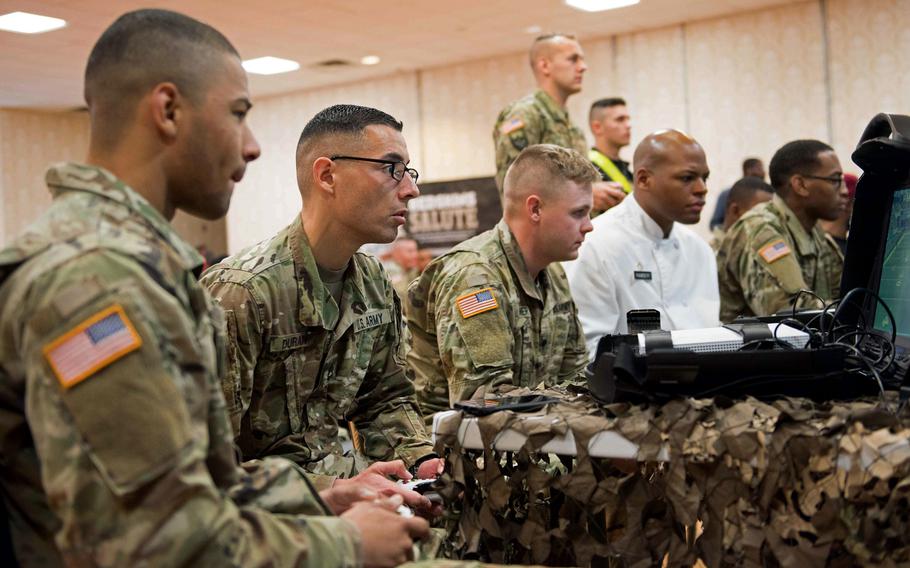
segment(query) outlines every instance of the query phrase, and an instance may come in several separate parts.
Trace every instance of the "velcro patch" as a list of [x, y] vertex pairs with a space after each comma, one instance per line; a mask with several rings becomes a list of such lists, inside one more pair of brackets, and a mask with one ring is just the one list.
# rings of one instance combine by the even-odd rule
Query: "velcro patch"
[[355, 320], [355, 333], [381, 325], [390, 323], [391, 319], [391, 312], [387, 308], [366, 313]]
[[481, 290], [469, 293], [461, 296], [456, 299], [456, 304], [464, 320], [478, 314], [497, 309], [499, 306], [493, 292], [493, 288], [488, 287]]
[[521, 119], [516, 117], [509, 120], [501, 125], [500, 130], [502, 135], [507, 135], [512, 132], [519, 129], [523, 128], [525, 125]]
[[767, 244], [760, 249], [758, 253], [766, 262], [770, 264], [791, 253], [792, 252], [790, 248], [783, 239], [778, 239]]
[[120, 304], [114, 304], [89, 317], [61, 336], [44, 346], [43, 352], [58, 380], [64, 388], [68, 389], [105, 367], [142, 346], [142, 341]]

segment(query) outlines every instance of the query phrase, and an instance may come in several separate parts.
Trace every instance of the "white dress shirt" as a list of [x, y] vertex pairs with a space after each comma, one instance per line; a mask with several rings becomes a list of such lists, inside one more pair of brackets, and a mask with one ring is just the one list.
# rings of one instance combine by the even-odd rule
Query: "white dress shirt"
[[564, 264], [590, 356], [594, 359], [597, 343], [604, 334], [628, 333], [626, 312], [633, 309], [657, 309], [661, 315], [661, 329], [674, 330], [719, 326], [719, 292], [715, 257], [708, 244], [690, 229], [675, 222], [667, 239], [661, 229], [638, 204], [633, 193], [618, 205], [593, 220], [594, 230], [587, 235], [576, 260]]

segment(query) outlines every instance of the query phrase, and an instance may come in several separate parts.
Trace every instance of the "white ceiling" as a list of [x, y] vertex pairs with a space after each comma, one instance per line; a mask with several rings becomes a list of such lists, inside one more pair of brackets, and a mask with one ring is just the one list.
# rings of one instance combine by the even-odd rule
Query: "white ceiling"
[[[325, 0], [321, 2], [298, 0], [235, 1], [231, 0], [154, 0], [143, 2], [131, 0], [0, 0], [0, 12], [25, 11], [66, 19], [69, 25], [61, 30], [31, 36], [0, 31], [0, 107], [43, 108], [69, 108], [82, 106], [82, 76], [87, 55], [98, 36], [119, 14], [132, 9], [152, 6], [177, 10], [215, 26], [233, 42], [245, 59], [269, 55], [300, 61], [299, 71], [275, 76], [251, 76], [252, 95], [259, 97], [351, 81], [527, 50], [534, 35], [525, 29], [538, 25], [542, 30], [575, 33], [582, 40], [792, 3], [787, 0], [643, 0], [636, 6], [592, 14], [569, 8], [560, 0], [457, 0], [448, 3], [441, 0]], [[315, 68], [316, 63], [329, 59], [349, 60], [355, 65], [339, 68]], [[370, 68], [359, 65], [360, 57], [370, 54], [381, 56], [383, 62]]]

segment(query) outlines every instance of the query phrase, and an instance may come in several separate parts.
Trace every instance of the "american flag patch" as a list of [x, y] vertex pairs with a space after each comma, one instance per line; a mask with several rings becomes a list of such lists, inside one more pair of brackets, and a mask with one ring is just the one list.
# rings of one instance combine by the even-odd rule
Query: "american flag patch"
[[783, 239], [779, 239], [764, 246], [758, 251], [760, 256], [768, 263], [771, 263], [791, 253], [791, 250]]
[[58, 380], [64, 388], [70, 388], [101, 369], [141, 346], [142, 341], [120, 305], [116, 304], [93, 315], [44, 347], [43, 352]]
[[498, 303], [493, 293], [493, 288], [486, 288], [484, 289], [461, 296], [456, 300], [456, 304], [463, 318], [466, 319], [475, 315], [498, 308]]
[[506, 135], [514, 131], [524, 127], [524, 122], [519, 118], [514, 118], [504, 123], [500, 128], [501, 134]]

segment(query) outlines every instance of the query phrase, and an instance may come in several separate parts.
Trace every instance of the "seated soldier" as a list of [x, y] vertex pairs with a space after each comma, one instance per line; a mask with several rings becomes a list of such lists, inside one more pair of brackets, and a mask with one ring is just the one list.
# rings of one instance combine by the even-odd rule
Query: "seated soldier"
[[771, 200], [774, 188], [760, 178], [752, 176], [747, 176], [735, 182], [729, 191], [722, 224], [712, 229], [711, 248], [716, 252], [726, 232], [742, 215], [757, 205]]
[[391, 242], [406, 219], [408, 202], [418, 195], [417, 171], [411, 168], [401, 123], [380, 110], [352, 105], [335, 105], [317, 113], [301, 132], [296, 154], [298, 183], [304, 207], [298, 216], [275, 236], [234, 255], [208, 270], [201, 280], [226, 312], [231, 367], [222, 382], [236, 442], [245, 460], [274, 454], [286, 457], [306, 468], [317, 487], [333, 486], [337, 478], [355, 474], [355, 458], [345, 455], [338, 437], [338, 426], [350, 428], [355, 448], [371, 460], [401, 459], [423, 477], [434, 477], [443, 464], [435, 457], [420, 417], [411, 381], [405, 376], [403, 326], [399, 300], [377, 258], [356, 251], [366, 243]]
[[594, 220], [594, 234], [580, 250], [578, 260], [565, 266], [585, 334], [589, 353], [593, 358], [599, 339], [604, 335], [628, 332], [626, 313], [634, 309], [655, 309], [661, 313], [661, 329], [670, 330], [708, 327], [718, 325], [719, 301], [713, 252], [705, 241], [685, 225], [697, 223], [705, 202], [706, 182], [709, 172], [703, 148], [693, 139], [677, 130], [665, 130], [648, 135], [637, 147], [633, 156], [635, 179], [633, 194], [618, 206]]
[[564, 273], [557, 261], [574, 258], [586, 234], [591, 230], [592, 182], [600, 178], [590, 162], [576, 151], [544, 143], [524, 149], [508, 170], [504, 183], [504, 216], [496, 227], [464, 242], [430, 263], [410, 288], [408, 299], [408, 326], [412, 336], [412, 347], [408, 355], [408, 366], [414, 373], [419, 402], [428, 422], [432, 413], [449, 408], [453, 402], [480, 396], [498, 385], [538, 386], [580, 381], [587, 361], [582, 334]]
[[0, 483], [18, 565], [25, 567], [86, 566], [392, 566], [409, 557], [414, 538], [428, 534], [426, 520], [397, 515], [398, 495], [385, 506], [364, 500], [378, 495], [353, 484], [315, 494], [296, 465], [274, 457], [238, 468], [220, 384], [224, 353], [220, 314], [196, 279], [204, 259], [168, 225], [177, 209], [211, 220], [226, 213], [234, 186], [261, 151], [244, 118], [251, 106], [246, 76], [237, 51], [219, 31], [186, 16], [163, 10], [140, 10], [120, 16], [94, 45], [85, 72], [85, 94], [91, 119], [88, 157], [85, 164], [57, 164], [45, 176], [55, 199], [46, 213], [0, 254], [0, 442], [3, 448]]
[[[756, 207], [741, 217], [730, 229], [722, 242], [717, 255], [717, 266], [721, 297], [721, 320], [728, 323], [738, 316], [769, 315], [792, 306], [795, 300], [797, 308], [821, 308], [824, 303], [838, 298], [843, 257], [837, 245], [817, 224], [820, 219], [836, 220], [845, 206], [847, 195], [844, 185], [844, 178], [838, 158], [830, 146], [817, 140], [797, 140], [784, 145], [774, 155], [768, 168], [775, 194], [771, 201]], [[815, 294], [799, 294], [800, 290], [809, 290]]]

